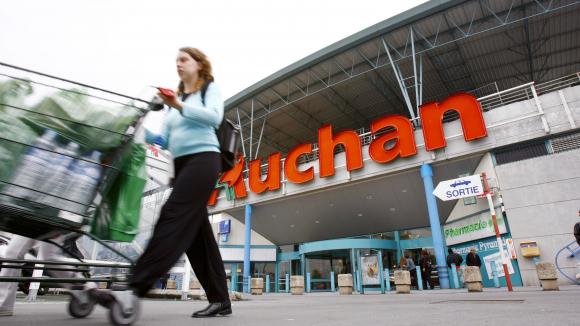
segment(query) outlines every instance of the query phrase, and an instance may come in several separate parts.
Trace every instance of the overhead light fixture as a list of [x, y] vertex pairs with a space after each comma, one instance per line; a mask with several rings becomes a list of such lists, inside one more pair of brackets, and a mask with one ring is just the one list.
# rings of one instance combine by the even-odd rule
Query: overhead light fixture
[[388, 210], [390, 210], [392, 212], [396, 211], [396, 208], [392, 207]]
[[296, 214], [300, 214], [300, 211], [298, 210], [295, 211]]
[[321, 222], [318, 220], [316, 220], [315, 223], [318, 224]]
[[294, 228], [295, 226], [296, 225], [292, 224], [291, 223], [290, 228]]
[[402, 193], [406, 193], [407, 191], [407, 189], [402, 189], [401, 191]]
[[372, 200], [374, 198], [372, 194], [368, 194], [366, 197], [367, 200]]
[[278, 216], [276, 214], [272, 214], [272, 217], [275, 218]]
[[358, 213], [358, 215], [357, 213], [358, 217], [362, 217], [363, 215], [363, 213]]
[[329, 206], [332, 207], [334, 206], [334, 203], [329, 203]]

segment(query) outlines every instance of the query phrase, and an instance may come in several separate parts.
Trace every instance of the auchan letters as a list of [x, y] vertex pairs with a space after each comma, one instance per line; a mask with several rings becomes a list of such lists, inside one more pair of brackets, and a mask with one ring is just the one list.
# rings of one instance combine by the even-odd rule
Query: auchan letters
[[[426, 151], [432, 151], [446, 147], [446, 142], [443, 129], [443, 117], [446, 112], [453, 110], [458, 113], [462, 128], [465, 141], [471, 141], [488, 136], [480, 105], [476, 98], [469, 94], [461, 93], [449, 97], [442, 102], [433, 102], [422, 105], [419, 110]], [[257, 159], [249, 162], [248, 186], [251, 191], [257, 194], [280, 189], [282, 168], [287, 181], [297, 184], [302, 184], [312, 181], [315, 176], [313, 167], [301, 170], [298, 162], [301, 156], [312, 153], [312, 144], [300, 144], [295, 147], [287, 154], [283, 167], [281, 162], [282, 154], [278, 152], [269, 155], [266, 176], [262, 177], [260, 169], [263, 160]], [[369, 155], [373, 161], [383, 164], [388, 163], [400, 157], [408, 157], [418, 154], [412, 124], [404, 115], [388, 115], [373, 121], [370, 127], [372, 135], [376, 135], [390, 128], [395, 130], [377, 136], [368, 147]], [[331, 125], [325, 125], [318, 130], [319, 164], [319, 177], [323, 178], [335, 175], [334, 158], [334, 150], [336, 146], [341, 145], [345, 147], [346, 163], [346, 170], [351, 171], [363, 168], [362, 146], [356, 131], [349, 130], [334, 132]], [[245, 162], [244, 157], [240, 157], [235, 167], [220, 178], [220, 183], [234, 188], [235, 198], [242, 198], [247, 197], [247, 188], [242, 173]], [[213, 191], [208, 204], [211, 206], [215, 205], [221, 188], [217, 188]], [[393, 142], [394, 146], [386, 148], [386, 144]]]

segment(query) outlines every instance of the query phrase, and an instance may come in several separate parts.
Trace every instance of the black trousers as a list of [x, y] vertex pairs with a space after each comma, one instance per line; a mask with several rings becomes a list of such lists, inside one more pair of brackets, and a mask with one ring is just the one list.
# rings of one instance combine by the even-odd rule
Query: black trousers
[[431, 278], [431, 271], [429, 270], [427, 271], [421, 271], [422, 281], [423, 288], [426, 289], [428, 288], [433, 289], [434, 287]]
[[185, 252], [199, 281], [205, 290], [209, 303], [229, 301], [228, 291], [224, 265], [208, 218], [207, 203], [214, 187], [221, 167], [220, 154], [211, 151], [175, 158], [175, 180], [173, 190], [168, 200], [163, 207], [152, 236], [144, 252], [137, 262], [133, 272], [130, 284], [136, 291], [138, 296], [143, 297], [158, 279], [163, 276], [177, 261], [181, 255]]

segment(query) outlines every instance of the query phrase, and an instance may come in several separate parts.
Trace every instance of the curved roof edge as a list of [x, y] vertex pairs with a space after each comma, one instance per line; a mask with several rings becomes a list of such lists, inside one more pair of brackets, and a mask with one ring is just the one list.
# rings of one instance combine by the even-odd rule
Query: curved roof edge
[[247, 98], [255, 95], [269, 87], [299, 72], [308, 66], [319, 63], [348, 49], [391, 31], [414, 22], [438, 12], [442, 11], [468, 1], [469, 0], [431, 0], [387, 19], [341, 40], [322, 49], [278, 71], [254, 84], [229, 98], [225, 102], [225, 107], [227, 111], [242, 102]]

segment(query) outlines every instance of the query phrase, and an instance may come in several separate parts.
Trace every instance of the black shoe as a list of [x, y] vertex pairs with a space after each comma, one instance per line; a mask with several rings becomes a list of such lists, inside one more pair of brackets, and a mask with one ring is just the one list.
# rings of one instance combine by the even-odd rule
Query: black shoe
[[199, 311], [194, 312], [192, 315], [193, 318], [198, 318], [213, 317], [217, 315], [223, 316], [232, 314], [231, 304], [230, 301], [223, 302], [211, 303], [204, 309]]

